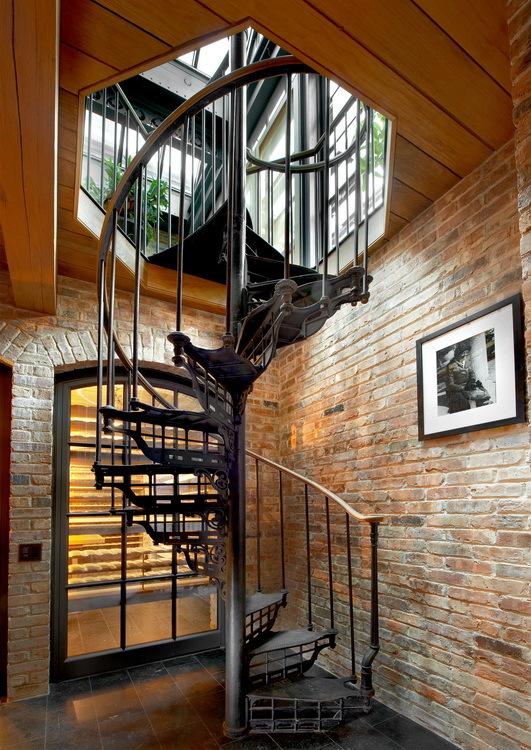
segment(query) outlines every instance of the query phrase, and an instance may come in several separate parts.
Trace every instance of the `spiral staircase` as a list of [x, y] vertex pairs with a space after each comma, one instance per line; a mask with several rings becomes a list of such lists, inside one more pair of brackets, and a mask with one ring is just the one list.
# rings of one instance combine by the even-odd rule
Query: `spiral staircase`
[[[289, 116], [292, 77], [311, 72], [291, 56], [245, 65], [241, 34], [232, 40], [230, 73], [190, 98], [151, 133], [126, 170], [108, 203], [100, 241], [99, 270], [98, 419], [95, 487], [113, 489], [111, 511], [143, 527], [156, 545], [171, 545], [184, 556], [190, 569], [215, 581], [225, 602], [226, 692], [225, 733], [232, 738], [250, 732], [318, 732], [338, 725], [353, 711], [370, 711], [372, 694], [372, 662], [378, 651], [377, 534], [380, 517], [359, 515], [340, 497], [266, 458], [248, 453], [255, 460], [257, 545], [260, 544], [259, 466], [267, 465], [278, 473], [282, 571], [282, 585], [278, 590], [262, 591], [259, 548], [257, 591], [246, 594], [246, 472], [245, 405], [254, 383], [265, 371], [279, 349], [312, 336], [341, 307], [369, 301], [368, 231], [363, 250], [357, 241], [352, 259], [341, 272], [338, 253], [335, 274], [329, 267], [328, 204], [322, 215], [324, 250], [312, 268], [293, 261], [291, 250], [292, 223], [291, 180], [301, 167], [319, 175], [326, 197], [331, 166], [329, 114], [311, 165], [310, 152], [291, 154], [287, 132], [287, 157], [274, 163], [258, 164], [258, 168], [283, 172], [286, 180], [286, 241], [282, 253], [252, 229], [245, 207], [244, 181], [249, 162], [245, 149], [245, 87], [275, 77], [285, 78]], [[176, 331], [167, 331], [176, 370], [191, 386], [197, 402], [197, 411], [181, 410], [170, 403], [142, 372], [139, 361], [140, 319], [140, 264], [147, 245], [145, 204], [147, 165], [176, 142], [181, 150], [179, 226], [175, 242], [151, 258], [151, 262], [176, 270]], [[197, 118], [222, 97], [230, 101], [230, 121], [223, 135], [228, 157], [219, 200], [200, 222], [187, 222], [185, 214], [186, 154], [197, 146], [191, 137]], [[282, 482], [287, 473], [303, 487], [306, 517], [308, 618], [304, 628], [275, 630], [280, 612], [290, 605], [286, 582]], [[183, 272], [197, 273], [200, 268], [214, 280], [223, 280], [227, 290], [226, 332], [218, 349], [199, 348], [182, 329]], [[354, 639], [353, 585], [350, 520], [370, 524], [370, 631], [358, 681]], [[308, 496], [314, 490], [321, 494], [326, 515], [330, 623], [324, 628], [312, 614]], [[116, 267], [120, 235], [133, 245], [136, 257], [130, 346], [122, 343], [115, 324]], [[334, 616], [335, 581], [330, 528], [330, 502], [340, 508], [345, 525], [344, 542], [348, 560], [349, 629], [342, 634]], [[350, 652], [351, 670], [345, 677], [314, 676], [312, 668], [323, 649], [334, 649], [341, 638]], [[125, 367], [132, 386], [130, 402], [117, 407], [113, 400], [116, 366]], [[118, 434], [129, 448], [119, 459], [103, 449], [103, 434]], [[358, 121], [351, 151], [370, 147], [370, 131]], [[140, 388], [149, 393], [156, 406], [140, 401]], [[212, 164], [214, 187], [217, 183], [216, 165]]]

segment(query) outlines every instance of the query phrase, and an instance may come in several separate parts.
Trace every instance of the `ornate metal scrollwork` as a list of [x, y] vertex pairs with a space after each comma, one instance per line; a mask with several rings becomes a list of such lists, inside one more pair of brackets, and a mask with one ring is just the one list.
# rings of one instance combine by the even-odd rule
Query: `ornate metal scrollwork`
[[224, 470], [212, 470], [204, 468], [199, 468], [194, 471], [194, 475], [198, 477], [204, 476], [215, 491], [225, 500], [228, 498], [229, 488], [229, 481], [227, 472]]

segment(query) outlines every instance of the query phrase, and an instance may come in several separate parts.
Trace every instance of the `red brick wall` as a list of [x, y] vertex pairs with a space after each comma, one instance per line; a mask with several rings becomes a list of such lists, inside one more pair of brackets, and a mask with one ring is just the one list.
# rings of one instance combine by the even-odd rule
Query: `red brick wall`
[[[525, 424], [418, 442], [415, 340], [522, 289], [514, 152], [512, 141], [435, 203], [378, 252], [372, 260], [373, 288], [368, 306], [342, 309], [318, 335], [280, 355], [277, 365], [280, 401], [280, 445], [282, 462], [318, 480], [350, 501], [357, 510], [390, 515], [380, 532], [381, 652], [375, 663], [377, 696], [385, 703], [431, 727], [463, 748], [518, 750], [526, 745], [524, 704], [526, 639], [525, 616], [528, 571], [525, 567], [530, 481], [528, 428]], [[289, 497], [290, 601], [301, 625], [305, 619], [304, 522], [301, 496]], [[322, 500], [313, 499], [312, 513], [314, 621], [328, 626], [326, 548], [324, 542]], [[355, 601], [358, 633], [366, 644], [368, 629], [368, 529], [354, 529]], [[344, 533], [340, 516], [333, 523], [333, 557], [339, 582], [336, 593], [339, 629], [346, 634], [347, 615], [345, 577]], [[348, 675], [347, 650], [343, 645], [326, 657], [333, 670]]]

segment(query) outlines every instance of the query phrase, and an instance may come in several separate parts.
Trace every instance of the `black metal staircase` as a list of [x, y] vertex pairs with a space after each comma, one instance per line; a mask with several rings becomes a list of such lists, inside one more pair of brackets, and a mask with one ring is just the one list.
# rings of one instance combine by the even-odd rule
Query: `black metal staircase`
[[[325, 206], [323, 255], [313, 268], [292, 263], [290, 244], [292, 217], [290, 191], [293, 156], [289, 150], [281, 166], [286, 176], [286, 242], [283, 255], [247, 226], [243, 192], [246, 164], [242, 122], [247, 84], [278, 76], [286, 79], [288, 113], [290, 109], [292, 75], [309, 72], [300, 62], [287, 57], [242, 67], [242, 40], [236, 36], [232, 52], [241, 65], [181, 106], [152, 134], [130, 164], [109, 203], [100, 241], [100, 313], [97, 453], [94, 467], [96, 488], [112, 487], [112, 512], [143, 526], [155, 544], [171, 545], [184, 555], [191, 570], [206, 574], [217, 583], [226, 602], [227, 697], [225, 731], [231, 737], [249, 731], [320, 731], [340, 723], [350, 710], [369, 710], [372, 693], [371, 665], [378, 648], [376, 548], [378, 517], [363, 517], [330, 492], [324, 491], [328, 548], [330, 622], [325, 624], [312, 619], [308, 491], [315, 483], [304, 480], [307, 556], [308, 623], [275, 631], [278, 616], [288, 605], [284, 540], [282, 476], [289, 470], [255, 456], [258, 489], [258, 460], [274, 466], [279, 473], [279, 509], [282, 575], [278, 591], [262, 592], [259, 574], [257, 591], [246, 596], [245, 479], [245, 403], [253, 384], [269, 366], [277, 350], [313, 335], [343, 305], [369, 301], [368, 230], [363, 251], [356, 245], [351, 262], [341, 271], [338, 247], [336, 274], [328, 272], [328, 188], [330, 124], [328, 115], [314, 170], [321, 175]], [[168, 332], [176, 367], [193, 390], [198, 411], [180, 410], [167, 401], [141, 372], [139, 362], [140, 310], [140, 261], [146, 242], [146, 216], [142, 208], [145, 194], [147, 166], [178, 138], [181, 155], [179, 240], [152, 260], [177, 270], [176, 332]], [[231, 98], [231, 127], [227, 129], [227, 151], [231, 156], [228, 200], [202, 225], [186, 236], [185, 206], [186, 156], [196, 145], [189, 140], [197, 116], [221, 96]], [[209, 268], [205, 275], [227, 283], [227, 332], [219, 349], [199, 348], [181, 329], [183, 272], [196, 273], [201, 266]], [[371, 524], [371, 641], [361, 667], [361, 684], [356, 686], [350, 528], [350, 518]], [[334, 621], [334, 589], [328, 500], [340, 503], [345, 514], [350, 626], [346, 638]], [[122, 231], [134, 245], [136, 254], [134, 301], [130, 354], [116, 332], [114, 307], [118, 235]], [[351, 672], [343, 679], [323, 679], [305, 676], [325, 649], [335, 648], [340, 639], [351, 647]], [[128, 370], [132, 385], [130, 402], [118, 409], [113, 398], [116, 360]], [[127, 449], [109, 462], [102, 448], [102, 435], [119, 433]], [[153, 407], [139, 400], [140, 384], [161, 405]], [[360, 165], [361, 132], [358, 118], [356, 148]], [[259, 526], [260, 510], [257, 488], [256, 515]], [[370, 121], [370, 110], [365, 108], [365, 123]], [[131, 206], [133, 230], [128, 232]], [[260, 571], [260, 548], [256, 559]]]

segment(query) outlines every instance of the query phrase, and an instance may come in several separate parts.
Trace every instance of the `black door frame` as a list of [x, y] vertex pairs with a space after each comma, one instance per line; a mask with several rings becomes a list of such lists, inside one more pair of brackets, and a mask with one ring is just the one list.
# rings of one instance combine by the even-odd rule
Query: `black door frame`
[[[100, 673], [151, 662], [221, 648], [224, 643], [224, 603], [218, 592], [217, 630], [182, 637], [174, 640], [131, 646], [123, 650], [119, 648], [85, 656], [67, 657], [68, 609], [67, 592], [68, 534], [68, 479], [69, 473], [68, 446], [70, 411], [70, 394], [73, 389], [85, 386], [96, 385], [96, 368], [66, 372], [56, 378], [54, 406], [54, 441], [53, 540], [52, 550], [53, 558], [51, 645], [51, 678], [52, 682]], [[162, 370], [146, 373], [153, 384], [160, 387], [177, 386], [179, 391], [194, 396], [189, 383]], [[117, 378], [126, 382], [126, 376], [117, 367]]]
[[10, 531], [9, 518], [10, 483], [11, 441], [12, 387], [12, 367], [0, 360], [0, 702], [6, 701], [7, 695], [8, 634], [8, 586], [9, 564], [9, 535]]

